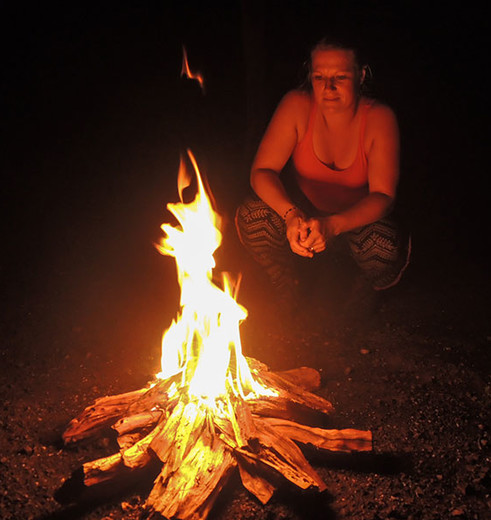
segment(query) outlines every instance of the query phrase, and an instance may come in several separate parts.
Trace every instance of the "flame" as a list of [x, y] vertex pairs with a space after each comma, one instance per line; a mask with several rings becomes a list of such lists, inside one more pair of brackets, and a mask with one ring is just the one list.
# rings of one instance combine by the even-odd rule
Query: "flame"
[[196, 80], [199, 84], [203, 93], [204, 93], [204, 79], [202, 75], [198, 72], [197, 73], [193, 73], [190, 68], [188, 62], [186, 49], [183, 44], [182, 50], [183, 48], [183, 55], [181, 71], [181, 77], [185, 76], [190, 79]]
[[263, 387], [253, 379], [250, 369], [242, 353], [239, 325], [247, 316], [247, 310], [235, 301], [234, 294], [238, 286], [231, 278], [223, 275], [223, 290], [213, 282], [213, 270], [215, 266], [214, 253], [220, 245], [222, 237], [219, 227], [219, 217], [213, 209], [210, 199], [207, 195], [196, 161], [192, 153], [188, 149], [188, 156], [193, 166], [197, 182], [196, 196], [192, 202], [184, 203], [183, 192], [191, 183], [191, 176], [185, 166], [185, 161], [181, 158], [178, 179], [179, 203], [170, 203], [166, 206], [179, 222], [178, 228], [165, 223], [161, 227], [165, 235], [157, 247], [161, 253], [175, 258], [179, 282], [181, 289], [180, 312], [164, 335], [162, 341], [161, 371], [156, 377], [163, 379], [180, 374], [181, 378], [180, 386], [187, 389], [190, 396], [212, 403], [221, 396], [225, 396], [230, 392], [245, 399], [260, 395], [276, 395], [272, 391]]

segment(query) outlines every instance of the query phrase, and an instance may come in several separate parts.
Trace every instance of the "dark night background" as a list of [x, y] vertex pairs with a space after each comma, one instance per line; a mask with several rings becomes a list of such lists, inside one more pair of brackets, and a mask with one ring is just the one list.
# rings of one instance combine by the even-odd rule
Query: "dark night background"
[[[402, 172], [399, 207], [414, 231], [414, 262], [446, 261], [456, 256], [474, 262], [483, 261], [486, 249], [487, 197], [487, 167], [483, 157], [486, 143], [485, 16], [473, 2], [454, 9], [441, 3], [400, 2], [398, 8], [381, 1], [355, 2], [280, 2], [180, 3], [166, 2], [39, 4], [2, 2], [2, 135], [2, 274], [24, 292], [57, 269], [69, 269], [85, 261], [121, 268], [131, 254], [144, 255], [157, 232], [164, 204], [175, 199], [175, 182], [179, 153], [190, 146], [209, 178], [219, 206], [228, 215], [245, 192], [253, 151], [280, 97], [298, 84], [309, 47], [325, 33], [356, 35], [362, 41], [374, 73], [376, 93], [398, 113], [402, 139]], [[202, 97], [196, 84], [179, 78], [182, 43], [187, 46], [191, 66], [204, 73], [207, 93]]]
[[[402, 152], [398, 210], [412, 230], [414, 250], [410, 276], [421, 284], [465, 282], [466, 276], [482, 277], [483, 286], [489, 283], [487, 263], [489, 194], [488, 133], [488, 23], [482, 3], [413, 2], [355, 1], [233, 1], [227, 2], [0, 2], [1, 64], [1, 247], [0, 266], [3, 356], [42, 358], [92, 343], [102, 357], [110, 358], [117, 349], [123, 358], [135, 363], [134, 349], [158, 348], [159, 335], [177, 306], [177, 291], [173, 263], [157, 254], [152, 244], [160, 238], [160, 224], [169, 217], [164, 204], [177, 200], [176, 179], [180, 152], [191, 147], [208, 179], [225, 222], [225, 242], [218, 259], [221, 268], [242, 271], [246, 259], [238, 246], [231, 220], [235, 207], [248, 190], [248, 171], [258, 142], [280, 97], [300, 83], [308, 50], [320, 37], [334, 33], [360, 39], [373, 73], [376, 95], [396, 110], [401, 130]], [[186, 45], [191, 68], [204, 74], [207, 93], [203, 96], [195, 82], [180, 78], [182, 44]], [[462, 296], [462, 306], [472, 306], [474, 301]], [[475, 304], [488, 306], [487, 300]]]

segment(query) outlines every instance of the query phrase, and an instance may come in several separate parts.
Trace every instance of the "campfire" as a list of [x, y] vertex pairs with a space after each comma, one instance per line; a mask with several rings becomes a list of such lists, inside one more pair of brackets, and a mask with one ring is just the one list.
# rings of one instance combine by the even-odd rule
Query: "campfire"
[[[285, 372], [274, 372], [258, 360], [244, 357], [241, 346], [239, 325], [247, 316], [247, 310], [236, 301], [238, 284], [226, 276], [218, 286], [214, 276], [214, 253], [221, 243], [218, 214], [213, 209], [193, 155], [187, 152], [193, 168], [191, 176], [182, 159], [178, 177], [180, 202], [166, 205], [178, 222], [176, 227], [163, 223], [164, 238], [157, 247], [161, 253], [175, 258], [181, 292], [179, 313], [163, 336], [161, 370], [148, 387], [122, 394], [99, 398], [70, 423], [63, 435], [64, 444], [105, 436], [110, 429], [117, 437], [119, 450], [111, 456], [85, 463], [82, 469], [84, 486], [89, 488], [146, 470], [159, 471], [145, 505], [150, 516], [199, 520], [207, 517], [217, 497], [234, 471], [238, 470], [243, 486], [265, 505], [284, 478], [302, 489], [313, 488], [323, 492], [326, 485], [304, 456], [299, 446], [311, 445], [323, 450], [351, 452], [371, 450], [372, 432], [351, 429], [333, 430], [306, 425], [306, 418], [315, 414], [323, 416], [333, 411], [332, 403], [311, 392], [321, 385], [318, 371], [305, 367]], [[186, 203], [183, 192], [195, 179], [196, 195], [192, 202]]]

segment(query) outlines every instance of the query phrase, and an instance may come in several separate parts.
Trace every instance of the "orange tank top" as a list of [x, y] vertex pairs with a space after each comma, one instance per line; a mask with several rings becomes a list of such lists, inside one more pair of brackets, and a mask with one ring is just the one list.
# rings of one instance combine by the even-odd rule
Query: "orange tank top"
[[327, 214], [335, 213], [345, 210], [356, 203], [368, 194], [368, 164], [364, 148], [364, 138], [367, 114], [373, 103], [372, 101], [363, 101], [360, 106], [361, 114], [359, 137], [357, 153], [353, 163], [348, 168], [341, 170], [336, 170], [329, 167], [316, 156], [313, 145], [313, 128], [318, 105], [313, 102], [309, 117], [307, 130], [303, 139], [295, 147], [292, 157], [296, 172], [296, 178], [300, 189], [318, 210]]

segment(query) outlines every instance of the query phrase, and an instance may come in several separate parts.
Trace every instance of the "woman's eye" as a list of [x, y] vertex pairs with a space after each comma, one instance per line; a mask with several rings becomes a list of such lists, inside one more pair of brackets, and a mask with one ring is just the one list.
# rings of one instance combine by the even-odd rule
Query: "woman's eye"
[[323, 77], [322, 79], [322, 76], [318, 75], [314, 75], [313, 78], [314, 81], [322, 81]]
[[345, 75], [338, 75], [337, 77], [336, 75], [336, 80], [339, 81], [346, 80], [347, 78], [347, 76]]

